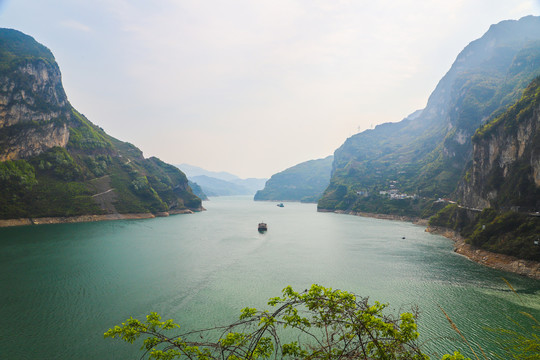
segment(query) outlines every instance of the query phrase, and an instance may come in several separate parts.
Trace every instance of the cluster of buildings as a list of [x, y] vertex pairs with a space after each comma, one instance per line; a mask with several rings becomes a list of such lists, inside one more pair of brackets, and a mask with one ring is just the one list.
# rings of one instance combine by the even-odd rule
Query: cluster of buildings
[[390, 196], [391, 199], [417, 199], [419, 195], [415, 194], [412, 195], [404, 193], [400, 193], [398, 189], [389, 189], [391, 190], [387, 190], [379, 191], [380, 196], [381, 195], [385, 195]]
[[412, 195], [404, 193], [400, 193], [396, 186], [398, 182], [399, 181], [392, 180], [389, 185], [390, 189], [389, 190], [385, 190], [379, 191], [379, 194], [384, 196], [388, 196], [392, 199], [417, 199], [419, 195], [415, 194]]
[[[404, 193], [400, 193], [398, 189], [396, 187], [397, 181], [390, 181], [390, 183], [389, 188], [391, 189], [379, 191], [379, 195], [385, 196], [389, 196], [392, 199], [417, 199], [419, 195], [415, 194], [412, 195]], [[367, 197], [370, 195], [369, 191], [365, 190], [358, 190], [360, 191], [356, 191], [356, 194], [361, 197]]]
[[[405, 193], [401, 193], [396, 189], [391, 189], [389, 190], [379, 191], [379, 195], [384, 195], [388, 196], [392, 199], [417, 199], [419, 195], [415, 194], [411, 195]], [[360, 190], [362, 191], [356, 191], [356, 194], [361, 197], [368, 197], [369, 195], [369, 191], [365, 190]]]

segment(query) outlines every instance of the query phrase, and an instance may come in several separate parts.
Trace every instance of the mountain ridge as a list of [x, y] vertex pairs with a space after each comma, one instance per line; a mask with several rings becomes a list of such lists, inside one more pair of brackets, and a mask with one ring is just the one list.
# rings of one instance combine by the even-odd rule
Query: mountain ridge
[[222, 196], [245, 195], [252, 195], [262, 188], [267, 179], [259, 178], [249, 178], [243, 179], [233, 174], [222, 171], [220, 172], [210, 171], [197, 166], [186, 164], [175, 165], [180, 169], [185, 172], [189, 180], [200, 186], [203, 193], [209, 196]]
[[186, 174], [186, 176], [191, 177], [203, 175], [210, 177], [228, 181], [239, 179], [241, 178], [229, 172], [221, 171], [212, 171], [193, 165], [184, 163], [176, 166]]
[[193, 194], [183, 173], [176, 168], [154, 157], [145, 159], [141, 151], [133, 145], [111, 137], [71, 106], [63, 89], [60, 70], [50, 50], [35, 41], [32, 37], [12, 29], [0, 29], [0, 136], [0, 219], [59, 217], [77, 217], [89, 215], [122, 218], [121, 214], [139, 213], [151, 216], [202, 210], [200, 199]]
[[[336, 150], [330, 184], [318, 204], [320, 210], [359, 211], [421, 217], [429, 217], [439, 209], [430, 202], [421, 199], [455, 198], [455, 190], [471, 158], [472, 146], [471, 138], [478, 127], [519, 99], [522, 91], [540, 72], [540, 17], [529, 16], [518, 20], [508, 20], [494, 25], [480, 38], [470, 43], [457, 57], [455, 62], [437, 85], [424, 109], [413, 117], [408, 117], [399, 122], [379, 125], [375, 128], [350, 137], [341, 147]], [[398, 201], [382, 194], [392, 189], [412, 197]], [[357, 195], [369, 193], [369, 197]]]

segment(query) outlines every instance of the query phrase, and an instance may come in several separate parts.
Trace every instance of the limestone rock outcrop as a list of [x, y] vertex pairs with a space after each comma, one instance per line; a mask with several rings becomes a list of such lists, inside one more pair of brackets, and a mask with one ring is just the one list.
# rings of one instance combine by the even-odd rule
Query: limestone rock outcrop
[[66, 147], [69, 139], [69, 130], [67, 124], [71, 116], [71, 109], [61, 82], [61, 73], [51, 53], [50, 58], [35, 57], [5, 64], [0, 69], [0, 161], [23, 159], [35, 156], [55, 146]]
[[54, 147], [65, 147], [69, 139], [69, 130], [66, 123], [60, 124], [52, 122], [47, 123], [21, 129], [17, 133], [12, 136], [8, 136], [0, 141], [0, 161], [24, 159], [39, 155], [45, 151]]
[[522, 211], [537, 211], [540, 207], [540, 200], [538, 196], [540, 192], [540, 78], [536, 78], [526, 90], [521, 100], [501, 116], [479, 130], [473, 139], [473, 161], [472, 166], [459, 188], [459, 196], [462, 203], [468, 207], [481, 209], [489, 207], [498, 208], [509, 210], [520, 206]]

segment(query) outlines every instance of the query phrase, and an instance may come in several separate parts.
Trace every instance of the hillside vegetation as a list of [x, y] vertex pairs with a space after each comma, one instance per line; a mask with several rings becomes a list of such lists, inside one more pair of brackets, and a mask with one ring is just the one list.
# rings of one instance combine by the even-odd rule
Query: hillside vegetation
[[140, 150], [133, 145], [117, 140], [92, 123], [69, 104], [61, 83], [60, 73], [51, 52], [32, 38], [17, 31], [8, 29], [0, 29], [0, 76], [3, 86], [0, 90], [0, 154], [3, 161], [0, 161], [0, 219], [54, 217], [96, 214], [179, 212], [202, 209], [200, 199], [193, 194], [187, 183], [187, 178], [180, 170], [153, 157], [145, 160]]
[[[448, 73], [443, 77], [430, 97], [426, 108], [411, 115], [400, 122], [384, 124], [351, 137], [336, 151], [331, 182], [317, 206], [322, 210], [370, 211], [417, 216], [431, 215], [433, 202], [439, 198], [457, 198], [456, 191], [460, 179], [464, 176], [472, 156], [472, 136], [483, 123], [494, 118], [519, 99], [524, 89], [540, 72], [540, 18], [530, 16], [516, 21], [505, 21], [492, 26], [482, 38], [472, 42], [460, 53]], [[388, 196], [391, 190], [400, 196]]]

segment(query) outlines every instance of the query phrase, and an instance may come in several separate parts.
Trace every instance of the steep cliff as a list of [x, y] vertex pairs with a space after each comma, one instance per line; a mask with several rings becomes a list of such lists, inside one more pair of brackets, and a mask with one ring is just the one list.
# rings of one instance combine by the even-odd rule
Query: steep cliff
[[[448, 73], [443, 77], [430, 97], [425, 109], [418, 111], [399, 122], [384, 124], [349, 138], [335, 153], [331, 182], [318, 204], [319, 209], [380, 212], [417, 216], [429, 215], [430, 202], [421, 199], [434, 199], [453, 196], [472, 154], [471, 138], [477, 128], [516, 101], [529, 82], [540, 73], [540, 17], [529, 16], [516, 21], [504, 21], [491, 27], [482, 38], [472, 42], [460, 53]], [[399, 196], [389, 196], [390, 191]]]
[[0, 161], [21, 159], [37, 155], [50, 148], [57, 146], [66, 147], [69, 137], [69, 132], [65, 122], [70, 118], [71, 109], [61, 83], [61, 74], [52, 54], [47, 48], [36, 45], [32, 38], [14, 30], [8, 29], [3, 29], [0, 34]]
[[145, 159], [141, 151], [134, 146], [111, 137], [92, 123], [70, 105], [62, 85], [60, 71], [51, 52], [32, 38], [15, 30], [0, 28], [0, 219], [72, 216], [98, 214], [183, 212], [189, 209], [196, 210], [201, 209], [201, 202], [189, 188], [186, 176], [175, 167], [164, 163], [156, 158]]
[[540, 78], [536, 78], [525, 91], [521, 99], [504, 113], [478, 130], [473, 138], [473, 162], [458, 190], [460, 200], [464, 206], [481, 209], [490, 207], [497, 209], [511, 209], [531, 212], [540, 210]]
[[473, 144], [472, 163], [460, 184], [457, 192], [459, 205], [455, 204], [447, 206], [430, 219], [430, 226], [450, 228], [458, 232], [464, 237], [466, 242], [476, 247], [525, 259], [540, 261], [540, 217], [538, 213], [540, 204], [540, 77], [534, 80], [525, 90], [521, 99], [500, 115], [477, 130], [472, 140]]
[[268, 200], [291, 201], [317, 202], [324, 190], [328, 185], [330, 178], [333, 156], [329, 156], [323, 159], [311, 160], [296, 165], [283, 171], [273, 175], [266, 183], [264, 189], [257, 191], [253, 200]]

